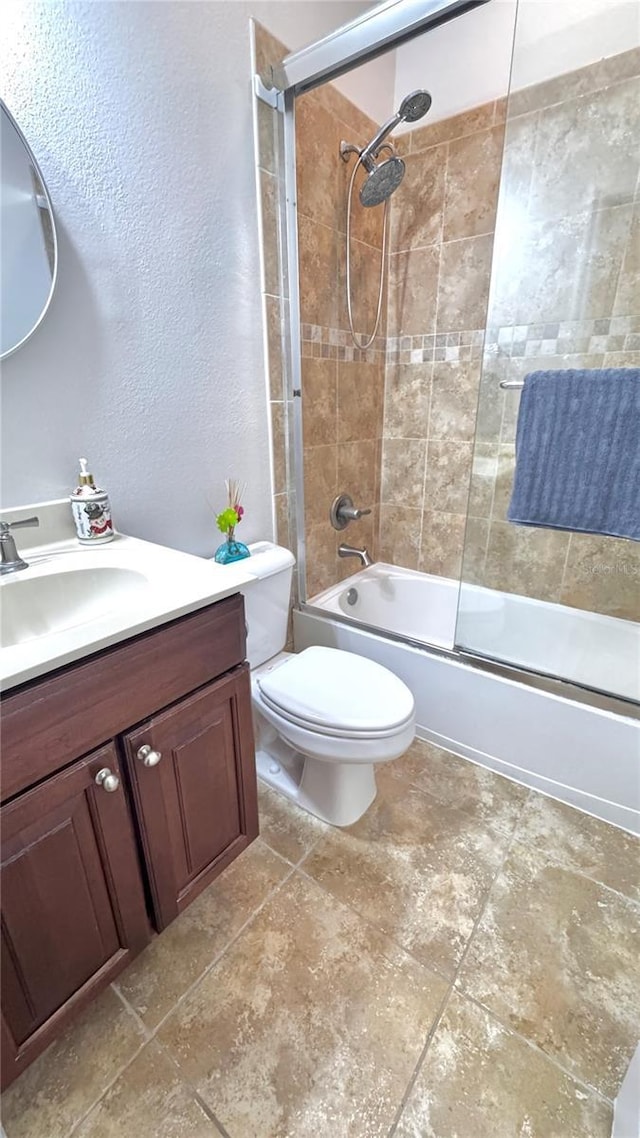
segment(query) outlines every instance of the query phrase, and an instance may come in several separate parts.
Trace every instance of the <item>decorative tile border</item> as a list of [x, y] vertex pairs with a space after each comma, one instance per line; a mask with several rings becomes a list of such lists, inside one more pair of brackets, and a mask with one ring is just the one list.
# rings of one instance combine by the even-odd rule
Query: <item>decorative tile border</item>
[[[383, 337], [376, 337], [375, 345], [365, 350], [356, 348], [348, 331], [341, 329], [303, 323], [301, 327], [301, 353], [303, 358], [320, 358], [372, 363], [384, 361], [386, 341]], [[361, 339], [365, 339], [365, 333], [356, 331], [356, 335]]]
[[346, 330], [307, 324], [302, 325], [302, 358], [321, 358], [374, 363], [382, 361], [399, 364], [421, 364], [427, 362], [458, 362], [491, 357], [519, 358], [640, 351], [640, 315], [587, 320], [495, 327], [448, 333], [376, 338], [376, 346], [363, 350], [353, 347], [350, 334]]
[[518, 358], [574, 354], [598, 354], [640, 350], [640, 315], [587, 320], [487, 328], [485, 355]]

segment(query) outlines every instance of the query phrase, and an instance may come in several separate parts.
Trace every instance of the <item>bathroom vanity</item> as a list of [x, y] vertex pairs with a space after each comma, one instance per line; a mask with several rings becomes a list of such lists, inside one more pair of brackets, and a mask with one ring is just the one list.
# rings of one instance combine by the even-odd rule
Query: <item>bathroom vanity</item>
[[2, 1080], [4, 1087], [50, 1043], [67, 1022], [126, 967], [156, 932], [161, 932], [258, 834], [257, 799], [243, 597], [237, 592], [9, 688], [2, 700], [2, 1031]]

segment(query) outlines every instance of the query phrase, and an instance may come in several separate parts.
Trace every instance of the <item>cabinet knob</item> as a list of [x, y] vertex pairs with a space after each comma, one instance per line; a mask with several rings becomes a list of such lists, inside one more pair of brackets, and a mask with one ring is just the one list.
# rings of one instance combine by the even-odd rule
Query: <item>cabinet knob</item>
[[158, 751], [153, 750], [150, 745], [144, 745], [137, 751], [137, 758], [146, 767], [152, 767], [157, 765], [162, 759], [162, 753]]
[[120, 785], [120, 780], [118, 776], [112, 773], [111, 769], [104, 767], [95, 775], [95, 783], [109, 793], [117, 791]]

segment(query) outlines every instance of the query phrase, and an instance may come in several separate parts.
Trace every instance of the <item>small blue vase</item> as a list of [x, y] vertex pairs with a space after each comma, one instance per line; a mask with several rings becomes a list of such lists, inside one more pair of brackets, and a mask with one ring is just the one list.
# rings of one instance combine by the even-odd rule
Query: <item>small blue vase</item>
[[250, 551], [245, 544], [233, 538], [222, 543], [215, 552], [214, 557], [214, 561], [219, 564], [227, 564], [241, 560], [250, 556]]

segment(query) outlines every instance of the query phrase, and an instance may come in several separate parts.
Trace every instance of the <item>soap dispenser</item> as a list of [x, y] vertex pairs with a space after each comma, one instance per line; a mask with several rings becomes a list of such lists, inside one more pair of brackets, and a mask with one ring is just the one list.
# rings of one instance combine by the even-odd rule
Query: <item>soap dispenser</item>
[[80, 472], [77, 486], [70, 498], [78, 539], [82, 543], [91, 546], [105, 543], [113, 539], [114, 533], [109, 500], [107, 492], [95, 486], [93, 475], [87, 470], [87, 458], [79, 458]]

